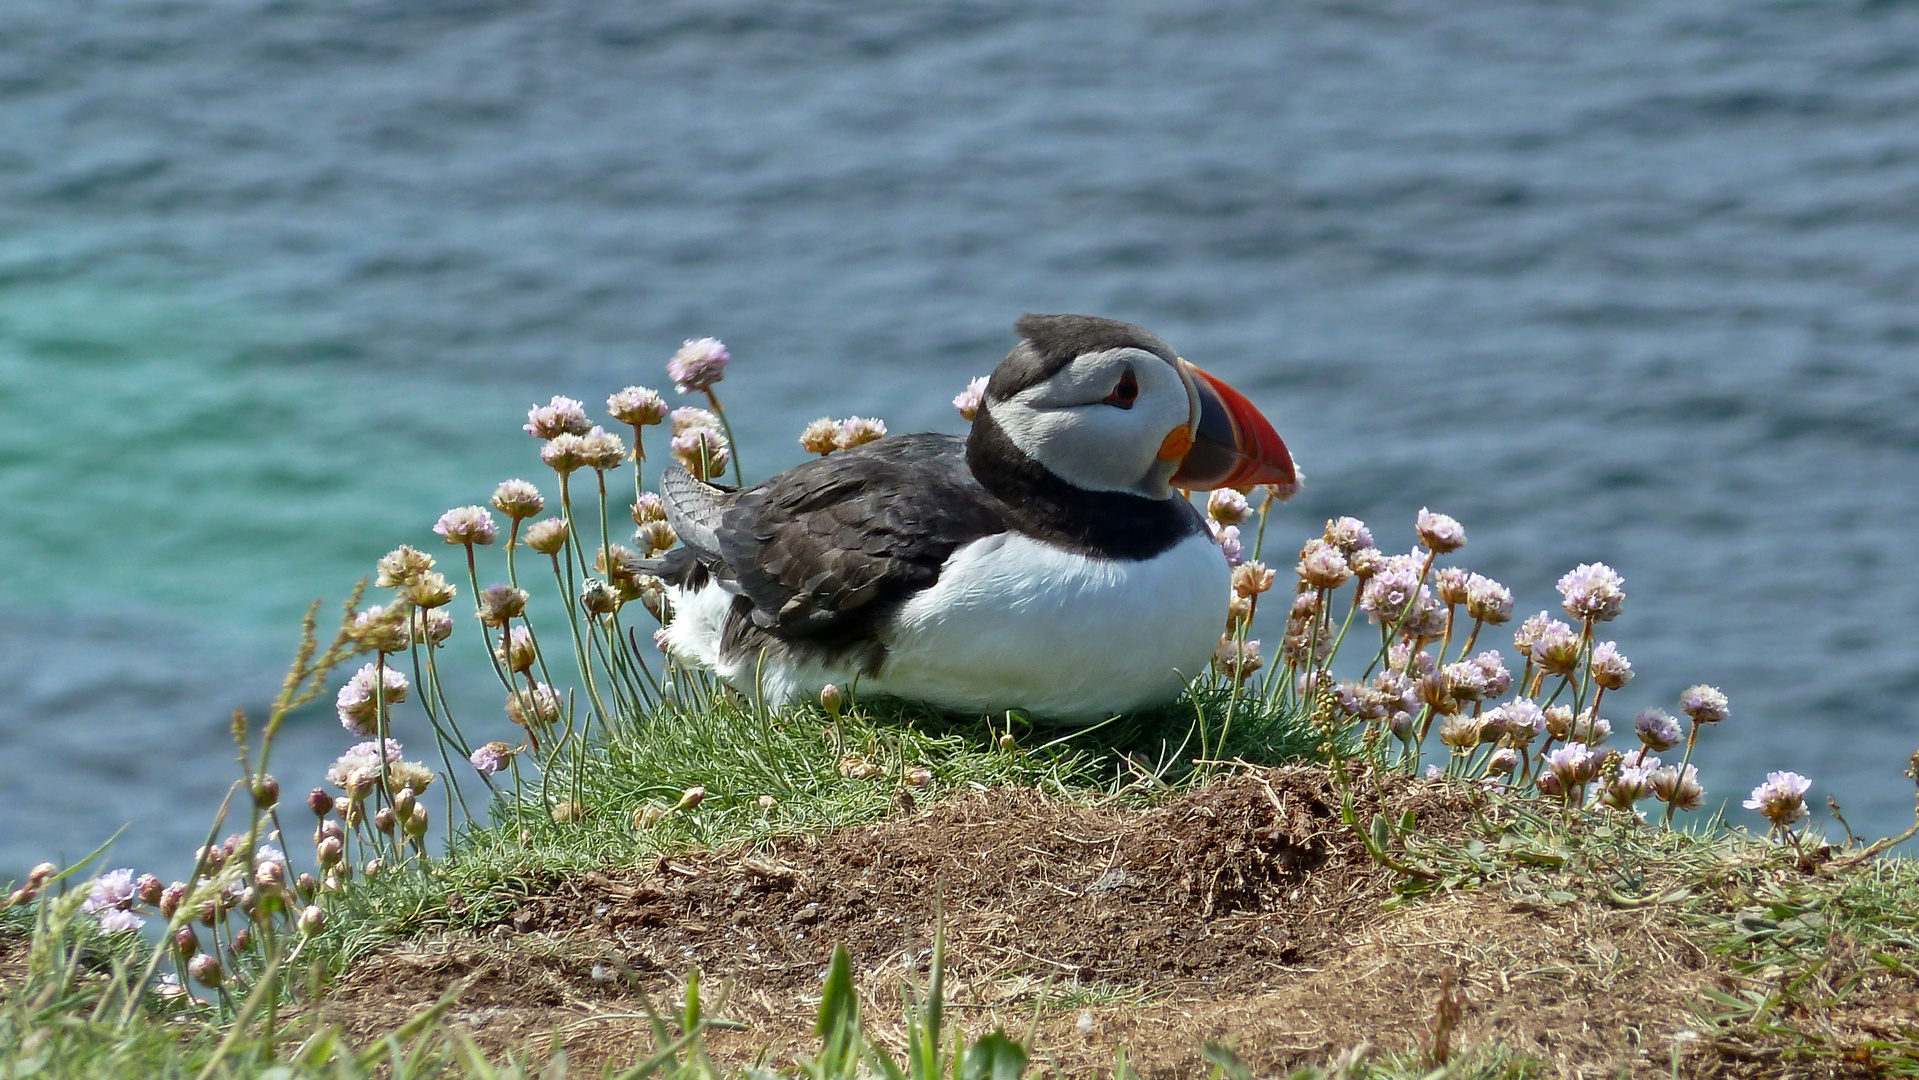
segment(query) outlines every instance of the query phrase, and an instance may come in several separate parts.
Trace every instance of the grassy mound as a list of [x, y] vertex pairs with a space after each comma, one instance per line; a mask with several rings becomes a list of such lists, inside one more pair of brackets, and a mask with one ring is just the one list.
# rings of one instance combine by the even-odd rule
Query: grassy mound
[[[1007, 748], [993, 731], [925, 716], [759, 712], [738, 703], [617, 731], [547, 791], [462, 834], [450, 858], [360, 881], [279, 984], [270, 1019], [254, 994], [223, 1015], [124, 992], [141, 950], [61, 918], [59, 900], [6, 912], [0, 1042], [15, 1076], [629, 1075], [713, 1075], [819, 1066], [821, 1013], [836, 948], [846, 950], [848, 998], [863, 1018], [854, 1059], [900, 1058], [925, 1031], [902, 1002], [924, 997], [935, 940], [944, 932], [942, 1030], [977, 1041], [1003, 1029], [1036, 1074], [1171, 1077], [1203, 1075], [1488, 1076], [1875, 1076], [1919, 1073], [1919, 873], [1906, 861], [1856, 861], [1819, 845], [1800, 850], [1710, 824], [1698, 833], [1658, 829], [1624, 813], [1551, 808], [1465, 783], [1311, 764], [1198, 768], [1172, 754], [1218, 717], [1203, 702], [1182, 731], [1171, 714], [1135, 726], [1127, 748], [1097, 746], [1101, 732]], [[1254, 711], [1225, 750], [1312, 746], [1299, 721]], [[667, 812], [694, 783], [708, 789], [697, 805]]]

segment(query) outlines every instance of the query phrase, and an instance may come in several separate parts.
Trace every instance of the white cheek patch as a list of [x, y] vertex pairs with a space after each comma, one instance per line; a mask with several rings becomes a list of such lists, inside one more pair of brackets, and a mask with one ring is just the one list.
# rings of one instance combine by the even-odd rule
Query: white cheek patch
[[[1084, 355], [1052, 378], [1007, 400], [984, 407], [1020, 451], [1069, 483], [1086, 490], [1123, 492], [1162, 499], [1171, 493], [1167, 483], [1178, 464], [1159, 461], [1158, 450], [1168, 432], [1190, 421], [1192, 401], [1179, 374], [1160, 357], [1132, 349]], [[1131, 410], [1099, 403], [1129, 366], [1138, 379], [1139, 393]]]

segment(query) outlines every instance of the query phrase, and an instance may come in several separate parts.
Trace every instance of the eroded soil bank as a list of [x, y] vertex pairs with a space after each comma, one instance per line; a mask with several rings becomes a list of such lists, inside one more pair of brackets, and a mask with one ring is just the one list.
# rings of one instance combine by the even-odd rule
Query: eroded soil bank
[[[713, 1035], [709, 1047], [722, 1062], [784, 1062], [817, 1048], [812, 1032], [822, 977], [834, 945], [850, 949], [870, 1031], [900, 1047], [901, 981], [924, 984], [937, 912], [945, 912], [951, 1019], [973, 1034], [997, 1024], [1019, 1033], [1037, 1020], [1036, 1058], [1077, 1076], [1109, 1073], [1118, 1044], [1146, 1077], [1203, 1076], [1199, 1048], [1209, 1038], [1229, 1043], [1259, 1071], [1326, 1059], [1361, 1042], [1402, 1051], [1422, 1044], [1449, 971], [1467, 994], [1454, 1046], [1500, 1044], [1543, 1060], [1549, 1074], [1574, 1077], [1670, 1075], [1675, 1057], [1684, 1076], [1870, 1075], [1870, 1067], [1839, 1055], [1814, 1062], [1783, 1058], [1774, 1048], [1704, 1035], [1693, 1008], [1703, 988], [1742, 985], [1663, 905], [1620, 909], [1505, 883], [1385, 907], [1395, 885], [1341, 822], [1323, 770], [1290, 768], [1238, 773], [1148, 810], [1066, 805], [1017, 789], [978, 792], [829, 836], [794, 837], [757, 852], [710, 852], [568, 881], [488, 928], [412, 941], [361, 961], [329, 994], [322, 1011], [358, 1035], [376, 1037], [460, 985], [453, 1021], [492, 1049], [564, 1047], [575, 1067], [630, 1060], [651, 1044], [638, 990], [674, 1008], [689, 969], [701, 970], [709, 1003], [726, 987], [722, 1016], [746, 1027]], [[1457, 836], [1471, 808], [1461, 787], [1398, 779], [1362, 797], [1359, 820], [1413, 809], [1422, 833]], [[1911, 1013], [1909, 1000], [1837, 1018], [1859, 1040]]]

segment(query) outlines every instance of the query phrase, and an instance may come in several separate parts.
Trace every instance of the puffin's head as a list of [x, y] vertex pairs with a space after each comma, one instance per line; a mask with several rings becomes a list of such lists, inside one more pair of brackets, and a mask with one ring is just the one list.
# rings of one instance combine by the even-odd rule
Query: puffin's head
[[1134, 325], [1092, 316], [1027, 314], [1014, 325], [1022, 340], [989, 377], [981, 408], [1018, 451], [1059, 478], [1081, 489], [1130, 493], [1153, 499], [1169, 498], [1174, 487], [1199, 490], [1272, 484], [1283, 490], [1297, 486], [1296, 469], [1287, 448], [1267, 420], [1239, 392], [1177, 356], [1160, 338]]

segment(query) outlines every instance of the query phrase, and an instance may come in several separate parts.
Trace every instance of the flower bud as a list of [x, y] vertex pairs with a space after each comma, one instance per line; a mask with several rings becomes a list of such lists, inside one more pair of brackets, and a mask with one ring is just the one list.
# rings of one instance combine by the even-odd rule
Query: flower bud
[[1555, 740], [1567, 739], [1571, 733], [1573, 722], [1573, 711], [1569, 705], [1556, 705], [1544, 711], [1546, 733]]
[[1010, 731], [1001, 735], [997, 741], [997, 746], [1001, 751], [1010, 753], [1017, 750], [1017, 743]]
[[188, 964], [188, 973], [195, 980], [211, 988], [217, 989], [223, 983], [224, 973], [218, 959], [211, 954], [203, 953], [194, 957]]
[[391, 807], [380, 807], [374, 815], [373, 820], [376, 828], [380, 833], [390, 836], [393, 832], [395, 821], [395, 816]]
[[304, 937], [311, 937], [317, 934], [324, 926], [326, 919], [325, 912], [316, 905], [308, 905], [300, 913], [297, 923], [299, 931]]
[[172, 940], [174, 945], [184, 956], [191, 957], [196, 955], [200, 950], [200, 942], [196, 933], [189, 927], [182, 927], [173, 934]]
[[637, 809], [634, 813], [632, 823], [635, 831], [641, 831], [651, 827], [665, 816], [666, 811], [657, 805], [649, 804]]
[[920, 788], [928, 786], [932, 780], [932, 774], [929, 770], [922, 767], [917, 767], [906, 770], [902, 781], [907, 787]]
[[149, 873], [140, 876], [135, 883], [135, 894], [144, 902], [151, 905], [157, 905], [164, 894], [163, 884], [157, 876]]
[[1498, 776], [1510, 775], [1516, 769], [1518, 762], [1517, 752], [1510, 748], [1502, 747], [1493, 751], [1487, 760], [1486, 768], [1489, 775]]
[[868, 761], [862, 755], [850, 754], [842, 758], [839, 767], [840, 774], [844, 777], [856, 780], [866, 780], [878, 775], [882, 772], [881, 767]]
[[256, 877], [261, 886], [271, 888], [283, 885], [285, 877], [285, 866], [281, 862], [270, 860], [263, 860], [256, 866]]
[[58, 873], [58, 867], [50, 862], [43, 862], [34, 866], [30, 871], [28, 881], [28, 886], [36, 888], [43, 884]]
[[316, 850], [316, 859], [323, 871], [332, 867], [343, 860], [344, 852], [344, 846], [341, 840], [337, 838], [329, 837], [320, 842]]
[[174, 882], [163, 891], [158, 907], [163, 917], [171, 920], [177, 911], [187, 892], [187, 885], [183, 882]]
[[402, 788], [394, 795], [392, 808], [394, 813], [399, 820], [403, 821], [410, 817], [415, 808], [416, 798], [411, 788]]
[[309, 873], [302, 873], [296, 881], [295, 886], [296, 893], [301, 899], [310, 901], [316, 894], [321, 884]]
[[429, 814], [426, 806], [416, 806], [409, 817], [405, 819], [404, 826], [406, 833], [416, 841], [424, 837], [429, 827]]
[[578, 802], [566, 801], [556, 805], [551, 809], [550, 816], [557, 823], [568, 823], [581, 820], [585, 814], [585, 809]]
[[829, 683], [820, 690], [820, 704], [830, 717], [836, 719], [840, 718], [844, 702], [844, 694], [836, 685]]
[[673, 810], [690, 810], [696, 808], [706, 798], [707, 790], [702, 784], [686, 788]]
[[334, 808], [334, 800], [323, 788], [314, 788], [307, 798], [307, 804], [312, 813], [318, 818], [325, 818]]
[[777, 801], [772, 795], [761, 795], [758, 801], [760, 806], [763, 811], [769, 812], [777, 807]]
[[253, 942], [253, 935], [250, 928], [243, 928], [234, 934], [229, 950], [235, 955], [239, 955], [249, 949]]
[[603, 580], [596, 578], [588, 578], [582, 585], [580, 601], [583, 608], [588, 612], [595, 615], [606, 615], [617, 611], [620, 605], [617, 593]]
[[252, 794], [256, 807], [265, 810], [273, 808], [278, 802], [280, 790], [277, 780], [269, 774], [259, 774], [252, 783]]
[[382, 860], [378, 858], [371, 858], [365, 864], [363, 870], [364, 876], [370, 879], [378, 875], [383, 866]]

